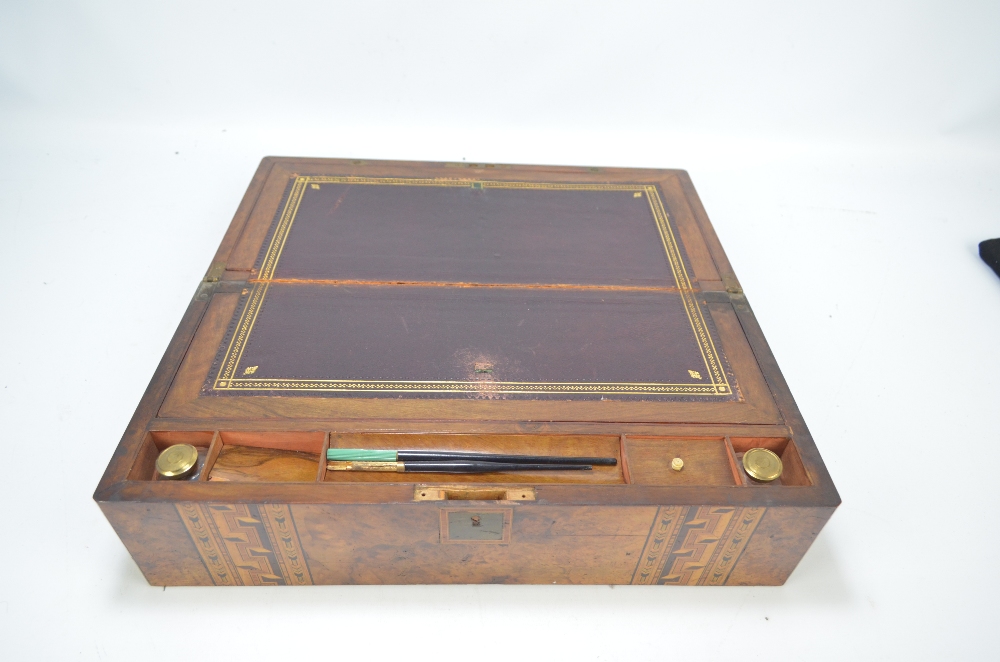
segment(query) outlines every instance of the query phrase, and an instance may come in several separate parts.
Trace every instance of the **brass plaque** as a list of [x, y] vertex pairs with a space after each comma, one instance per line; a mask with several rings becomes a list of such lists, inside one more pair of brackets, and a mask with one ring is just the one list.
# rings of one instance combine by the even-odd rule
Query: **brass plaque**
[[464, 509], [447, 509], [441, 511], [441, 538], [444, 543], [505, 543], [510, 541], [510, 532], [512, 516], [512, 511], [504, 509], [486, 509], [482, 510]]

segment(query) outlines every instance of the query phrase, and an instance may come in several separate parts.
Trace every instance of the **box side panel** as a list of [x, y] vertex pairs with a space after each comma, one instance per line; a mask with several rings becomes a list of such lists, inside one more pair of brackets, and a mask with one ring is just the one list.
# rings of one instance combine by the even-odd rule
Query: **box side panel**
[[[445, 505], [368, 507], [362, 506], [294, 506], [297, 527], [315, 583], [538, 583], [676, 585], [733, 585], [732, 574], [768, 509], [757, 507], [704, 506], [612, 507], [501, 506], [451, 502]], [[497, 535], [495, 543], [450, 539], [447, 527], [455, 525], [455, 510], [486, 522], [485, 513], [499, 508], [511, 510], [511, 530]], [[781, 560], [793, 567], [798, 558], [790, 559], [793, 549]], [[787, 522], [786, 527], [795, 527], [800, 522]], [[752, 584], [753, 576], [743, 575]]]
[[213, 585], [214, 583], [174, 505], [170, 503], [100, 502], [100, 507], [149, 583], [158, 586], [201, 585]]
[[[653, 507], [522, 507], [500, 503], [446, 502], [442, 505], [422, 504], [387, 506], [292, 506], [311, 574], [317, 584], [544, 583], [595, 584], [630, 584], [657, 509]], [[504, 509], [510, 513], [510, 530], [496, 540], [447, 540], [448, 529], [456, 520], [447, 513], [468, 513], [469, 518]]]
[[836, 508], [829, 507], [773, 507], [768, 509], [735, 566], [728, 580], [728, 585], [783, 585], [796, 567]]
[[774, 508], [718, 506], [551, 506], [496, 502], [445, 502], [386, 505], [319, 505], [183, 503], [102, 503], [102, 508], [149, 582], [154, 585], [257, 585], [473, 583], [693, 585], [777, 585], [785, 581], [831, 513], [831, 508]]

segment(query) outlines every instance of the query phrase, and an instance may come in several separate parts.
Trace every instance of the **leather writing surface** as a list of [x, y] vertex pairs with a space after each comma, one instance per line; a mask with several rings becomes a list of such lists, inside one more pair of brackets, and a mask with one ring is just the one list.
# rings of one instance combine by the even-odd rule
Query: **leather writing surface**
[[648, 202], [629, 190], [608, 191], [487, 188], [326, 183], [305, 189], [273, 278], [279, 279], [314, 279], [483, 283], [520, 283], [677, 286], [667, 262]]
[[[707, 394], [714, 388], [677, 293], [473, 288], [301, 285], [272, 283], [234, 373], [241, 378], [249, 367], [247, 389], [293, 388], [314, 379], [313, 388], [377, 392], [376, 384], [364, 385], [360, 381], [397, 382], [395, 392], [460, 392], [482, 397], [512, 392], [572, 393], [577, 385], [590, 384], [593, 395], [642, 393]], [[294, 384], [282, 384], [273, 380], [292, 380]], [[675, 385], [670, 389], [649, 384]]]
[[246, 290], [203, 390], [208, 394], [436, 397], [551, 397], [578, 399], [737, 398], [737, 390], [709, 317], [697, 299], [684, 256], [655, 186], [644, 184], [593, 185], [301, 176], [294, 178], [259, 258], [255, 277]]

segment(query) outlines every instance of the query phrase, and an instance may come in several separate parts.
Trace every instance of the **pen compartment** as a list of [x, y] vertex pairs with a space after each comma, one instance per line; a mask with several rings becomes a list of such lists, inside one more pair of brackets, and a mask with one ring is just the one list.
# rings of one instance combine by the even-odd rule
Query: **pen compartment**
[[[163, 450], [175, 444], [191, 444], [198, 452], [197, 468], [182, 481], [208, 482], [273, 483], [299, 482], [416, 484], [415, 500], [533, 500], [533, 492], [524, 498], [506, 494], [523, 486], [547, 484], [631, 484], [647, 486], [711, 486], [734, 487], [803, 486], [812, 485], [793, 440], [787, 437], [610, 435], [582, 434], [351, 433], [314, 431], [155, 430], [148, 432], [128, 474], [128, 480], [167, 480], [156, 473], [156, 459]], [[327, 448], [348, 448], [378, 451], [417, 450], [578, 457], [614, 457], [615, 466], [594, 465], [591, 471], [555, 470], [457, 474], [383, 471], [328, 471]], [[756, 481], [748, 476], [742, 464], [743, 455], [752, 448], [768, 448], [782, 460], [782, 476], [771, 482]], [[420, 496], [421, 486], [434, 485], [432, 493]], [[684, 464], [680, 469], [673, 467], [675, 458]]]
[[455, 474], [404, 472], [327, 471], [324, 477], [325, 482], [399, 483], [498, 484], [537, 484], [548, 483], [571, 484], [620, 484], [625, 482], [621, 460], [620, 436], [614, 435], [451, 434], [401, 433], [334, 433], [330, 434], [329, 447], [380, 450], [426, 450], [527, 455], [613, 457], [617, 460], [614, 466], [595, 466], [589, 471], [560, 470], [499, 472], [478, 474]]

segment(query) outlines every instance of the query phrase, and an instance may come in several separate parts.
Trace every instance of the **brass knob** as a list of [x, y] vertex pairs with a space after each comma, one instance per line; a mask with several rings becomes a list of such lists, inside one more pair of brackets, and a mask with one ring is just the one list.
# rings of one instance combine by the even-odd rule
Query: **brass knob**
[[781, 476], [783, 470], [783, 466], [779, 457], [771, 451], [765, 448], [754, 448], [747, 451], [743, 456], [742, 460], [743, 466], [749, 476], [754, 479], [763, 482], [769, 482], [774, 480]]
[[197, 465], [198, 457], [197, 449], [189, 444], [174, 444], [160, 453], [156, 461], [156, 470], [163, 478], [172, 479], [182, 479], [190, 475]]

